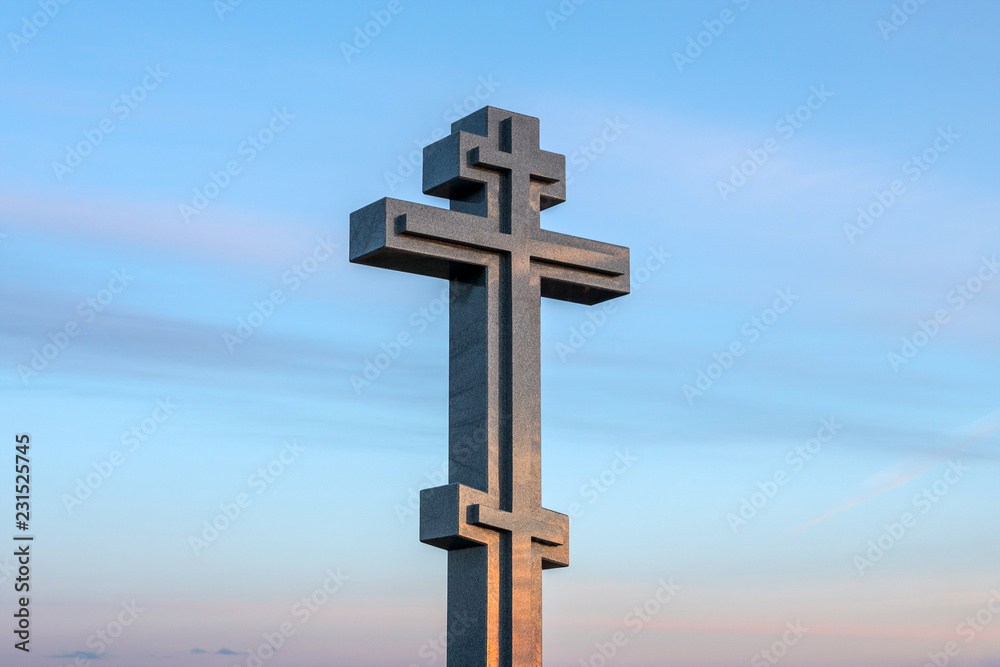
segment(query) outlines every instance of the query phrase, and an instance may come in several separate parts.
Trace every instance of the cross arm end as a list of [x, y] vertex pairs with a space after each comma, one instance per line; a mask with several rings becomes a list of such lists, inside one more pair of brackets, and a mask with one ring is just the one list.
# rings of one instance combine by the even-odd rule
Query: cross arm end
[[429, 224], [437, 218], [459, 215], [451, 211], [390, 198], [383, 198], [352, 213], [350, 217], [350, 262], [444, 279], [448, 279], [460, 274], [467, 265], [481, 263], [481, 257], [472, 250], [420, 238], [408, 232], [408, 226], [419, 226], [422, 221]]
[[424, 489], [420, 493], [420, 541], [448, 551], [478, 546], [486, 542], [476, 538], [482, 535], [483, 529], [469, 525], [465, 519], [466, 509], [470, 504], [487, 500], [487, 494], [462, 484], [453, 483], [442, 486]]

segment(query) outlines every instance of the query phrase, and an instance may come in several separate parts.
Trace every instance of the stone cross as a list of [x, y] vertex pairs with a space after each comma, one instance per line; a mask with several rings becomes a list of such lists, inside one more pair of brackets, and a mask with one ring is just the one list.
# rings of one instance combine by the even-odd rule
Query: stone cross
[[540, 211], [565, 201], [565, 157], [539, 149], [539, 119], [487, 106], [452, 124], [452, 134], [424, 148], [423, 193], [450, 199], [450, 210], [385, 198], [350, 215], [350, 258], [352, 262], [451, 280], [449, 384], [449, 485], [423, 490], [420, 499], [420, 541], [448, 550], [447, 667], [542, 667], [541, 570], [568, 566], [568, 516], [541, 508], [540, 365], [540, 300], [541, 296], [590, 305], [629, 293], [629, 249], [540, 229]]

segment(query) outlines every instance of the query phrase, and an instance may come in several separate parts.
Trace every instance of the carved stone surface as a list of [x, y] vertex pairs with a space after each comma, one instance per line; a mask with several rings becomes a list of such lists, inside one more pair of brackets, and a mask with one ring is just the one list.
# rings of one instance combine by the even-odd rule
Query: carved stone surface
[[352, 262], [451, 280], [449, 387], [449, 485], [423, 490], [420, 500], [420, 541], [448, 550], [448, 667], [540, 667], [542, 663], [542, 569], [568, 566], [568, 516], [541, 508], [540, 367], [540, 300], [541, 296], [590, 305], [629, 293], [629, 249], [540, 229], [540, 211], [565, 201], [565, 157], [539, 149], [539, 119], [487, 106], [452, 124], [452, 134], [424, 148], [423, 192], [450, 199], [450, 210], [386, 198], [350, 214], [350, 258]]

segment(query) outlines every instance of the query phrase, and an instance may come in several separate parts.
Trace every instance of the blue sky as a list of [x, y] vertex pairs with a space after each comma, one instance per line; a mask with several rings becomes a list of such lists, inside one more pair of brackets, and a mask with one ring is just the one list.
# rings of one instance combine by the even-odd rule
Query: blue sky
[[[545, 664], [599, 664], [599, 647], [621, 630], [627, 639], [609, 663], [635, 666], [769, 664], [762, 650], [798, 665], [921, 665], [954, 643], [957, 664], [994, 666], [1000, 651], [1000, 621], [983, 624], [1000, 581], [997, 566], [1000, 281], [997, 119], [1000, 7], [991, 2], [530, 2], [170, 3], [14, 1], [1, 8], [0, 349], [4, 430], [32, 436], [35, 629], [30, 657], [2, 648], [15, 665], [70, 665], [74, 656], [118, 665], [243, 665], [281, 627], [295, 630], [265, 665], [442, 665], [433, 643], [444, 627], [445, 555], [419, 542], [411, 494], [439, 482], [447, 449], [447, 329], [437, 281], [347, 263], [348, 214], [384, 196], [444, 205], [423, 194], [411, 154], [461, 115], [487, 104], [541, 118], [542, 148], [567, 155], [568, 201], [542, 214], [544, 227], [631, 247], [633, 292], [609, 311], [563, 303], [542, 305], [544, 503], [572, 516], [572, 566], [545, 574]], [[350, 381], [403, 332], [414, 339], [368, 386]], [[125, 605], [143, 609], [110, 643], [96, 633], [116, 630]], [[366, 43], [356, 35], [380, 16], [384, 23]], [[661, 605], [664, 582], [679, 589]], [[0, 571], [9, 592], [11, 560]]]

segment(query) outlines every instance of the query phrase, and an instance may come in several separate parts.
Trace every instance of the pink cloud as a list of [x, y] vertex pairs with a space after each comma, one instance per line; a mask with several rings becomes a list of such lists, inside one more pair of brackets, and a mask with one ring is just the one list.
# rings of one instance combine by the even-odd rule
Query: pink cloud
[[160, 252], [254, 265], [282, 266], [301, 257], [304, 249], [315, 244], [317, 236], [331, 236], [334, 242], [343, 244], [347, 219], [326, 221], [306, 220], [304, 216], [244, 210], [212, 204], [187, 225], [181, 217], [177, 204], [128, 202], [94, 198], [60, 198], [0, 193], [0, 220], [6, 226], [75, 237], [87, 241], [123, 243], [145, 246]]

